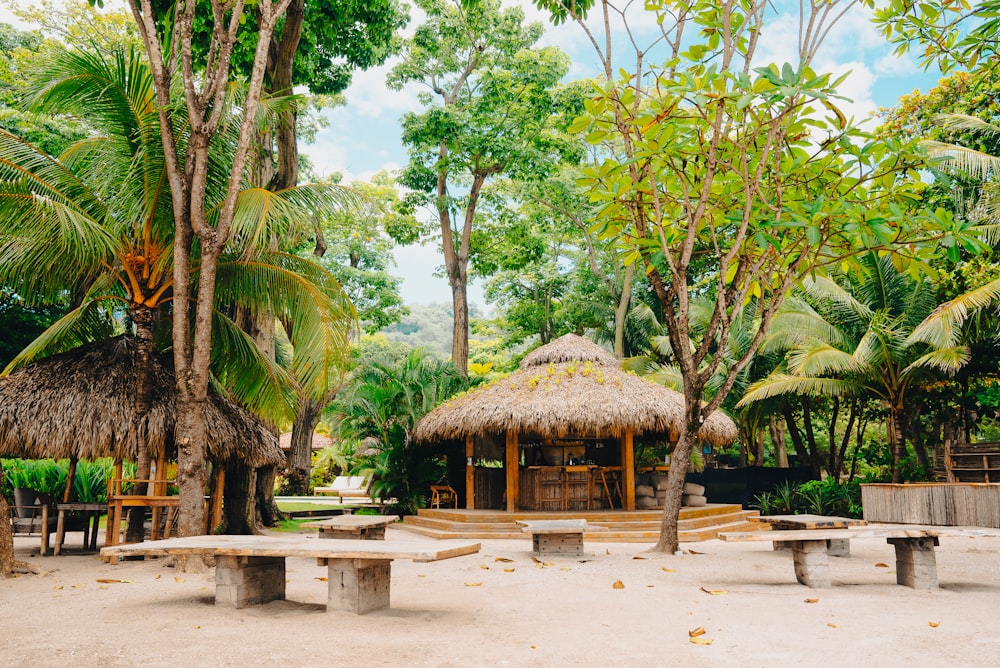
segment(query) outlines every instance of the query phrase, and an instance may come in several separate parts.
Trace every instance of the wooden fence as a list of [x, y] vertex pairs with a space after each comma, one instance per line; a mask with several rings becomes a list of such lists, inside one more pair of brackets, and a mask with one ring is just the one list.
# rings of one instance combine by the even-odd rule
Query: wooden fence
[[916, 483], [896, 484], [882, 483], [861, 485], [863, 512], [865, 519], [872, 522], [881, 522], [951, 526], [974, 526], [1000, 528], [1000, 483]]

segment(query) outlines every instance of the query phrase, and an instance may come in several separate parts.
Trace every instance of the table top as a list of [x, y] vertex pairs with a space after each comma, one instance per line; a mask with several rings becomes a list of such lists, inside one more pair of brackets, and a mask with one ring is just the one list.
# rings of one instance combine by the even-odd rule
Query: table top
[[865, 520], [860, 519], [832, 516], [825, 516], [810, 514], [798, 514], [794, 515], [783, 515], [761, 516], [757, 520], [769, 524], [776, 529], [829, 529], [855, 527], [868, 525]]
[[329, 519], [304, 523], [299, 526], [306, 528], [328, 528], [341, 529], [366, 528], [387, 526], [399, 520], [399, 516], [393, 515], [341, 515]]
[[106, 503], [86, 502], [67, 502], [65, 503], [57, 503], [57, 510], [83, 511], [106, 511], [108, 507]]
[[417, 540], [411, 539], [386, 541], [364, 540], [322, 540], [313, 535], [293, 535], [287, 536], [229, 535], [193, 536], [105, 547], [101, 551], [101, 556], [189, 554], [227, 556], [295, 557], [338, 559], [410, 559], [417, 562], [428, 562], [475, 553], [480, 550], [480, 543], [461, 540]]

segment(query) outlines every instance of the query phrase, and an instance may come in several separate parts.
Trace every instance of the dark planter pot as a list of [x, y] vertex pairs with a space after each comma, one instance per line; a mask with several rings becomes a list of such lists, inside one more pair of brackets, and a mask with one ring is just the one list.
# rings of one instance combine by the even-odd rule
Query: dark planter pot
[[38, 513], [38, 509], [31, 506], [37, 506], [39, 493], [35, 490], [28, 488], [18, 487], [13, 489], [14, 495], [15, 515], [19, 518], [34, 518]]

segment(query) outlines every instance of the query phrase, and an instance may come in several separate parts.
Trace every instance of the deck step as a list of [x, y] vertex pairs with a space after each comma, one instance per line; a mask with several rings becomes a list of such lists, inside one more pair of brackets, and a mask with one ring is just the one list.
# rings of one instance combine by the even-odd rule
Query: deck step
[[[488, 510], [422, 509], [417, 516], [407, 516], [397, 528], [434, 538], [499, 539], [528, 539], [517, 524], [517, 520], [566, 519], [585, 519], [591, 524], [604, 527], [602, 530], [584, 532], [585, 542], [656, 542], [659, 538], [662, 514], [658, 509], [630, 512], [608, 510], [600, 511], [535, 512], [510, 513]], [[758, 527], [749, 520], [760, 514], [755, 511], [746, 511], [733, 504], [713, 504], [703, 507], [682, 509], [678, 524], [678, 534], [680, 542], [696, 542], [715, 538], [720, 531], [752, 530]]]

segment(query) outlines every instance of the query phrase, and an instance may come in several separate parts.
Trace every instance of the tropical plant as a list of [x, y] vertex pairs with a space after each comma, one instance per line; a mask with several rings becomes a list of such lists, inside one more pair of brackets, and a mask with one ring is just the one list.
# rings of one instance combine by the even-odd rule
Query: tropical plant
[[[84, 113], [100, 134], [78, 141], [57, 159], [11, 134], [0, 130], [0, 284], [13, 286], [29, 305], [52, 302], [72, 294], [72, 310], [29, 345], [8, 368], [108, 335], [121, 326], [134, 328], [145, 356], [170, 337], [166, 330], [172, 315], [174, 222], [149, 68], [138, 51], [123, 48], [107, 53], [68, 51], [40, 75], [30, 97], [36, 109]], [[344, 204], [346, 190], [330, 186], [305, 186], [277, 192], [245, 187], [237, 197], [231, 241], [217, 266], [212, 357], [216, 376], [239, 402], [276, 420], [292, 417], [287, 374], [267, 359], [234, 323], [233, 313], [267, 308], [294, 331], [295, 354], [292, 369], [301, 382], [326, 384], [343, 364], [355, 326], [353, 311], [333, 277], [311, 262], [293, 255], [267, 251], [272, 235], [291, 236], [316, 207]], [[207, 184], [210, 220], [219, 215], [238, 123], [241, 99], [236, 86], [224, 109], [224, 131], [213, 144]], [[201, 279], [196, 253], [190, 278]], [[174, 119], [183, 126], [183, 108], [178, 108]]]
[[468, 389], [470, 381], [461, 375], [453, 363], [440, 360], [421, 349], [414, 349], [402, 361], [388, 364], [375, 360], [355, 370], [351, 384], [334, 408], [342, 437], [367, 440], [374, 452], [357, 458], [355, 468], [369, 468], [376, 474], [372, 493], [384, 499], [394, 499], [393, 506], [400, 512], [412, 514], [427, 501], [424, 497], [429, 485], [439, 481], [444, 472], [441, 463], [426, 449], [417, 447], [410, 441], [410, 434], [417, 421], [438, 404], [458, 392]]
[[[901, 481], [900, 463], [906, 454], [905, 403], [914, 379], [932, 371], [955, 371], [968, 359], [968, 348], [954, 337], [933, 337], [927, 334], [928, 328], [939, 333], [933, 326], [934, 292], [924, 283], [898, 271], [889, 257], [872, 254], [859, 259], [864, 272], [842, 277], [839, 281], [821, 277], [804, 280], [803, 287], [807, 299], [793, 300], [776, 320], [764, 347], [765, 351], [787, 350], [786, 367], [753, 384], [741, 401], [741, 405], [783, 394], [834, 396], [870, 394], [883, 401], [888, 411], [887, 429], [889, 442], [893, 445], [893, 481]], [[924, 468], [928, 468], [926, 454], [918, 449], [917, 454]]]

